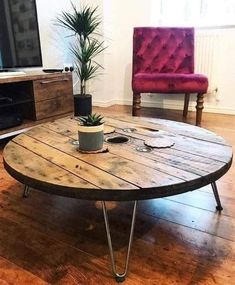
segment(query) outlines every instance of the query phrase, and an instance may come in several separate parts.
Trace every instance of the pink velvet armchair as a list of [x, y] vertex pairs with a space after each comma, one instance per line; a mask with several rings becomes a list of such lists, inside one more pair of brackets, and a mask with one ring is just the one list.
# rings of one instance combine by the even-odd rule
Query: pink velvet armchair
[[133, 44], [133, 66], [132, 79], [133, 101], [133, 107], [132, 112], [133, 116], [139, 116], [141, 107], [141, 93], [167, 93], [174, 94], [181, 93], [185, 94], [183, 117], [187, 117], [190, 93], [197, 93], [196, 116], [196, 124], [200, 127], [203, 107], [203, 99], [204, 95], [207, 91], [208, 85], [208, 78], [204, 75], [194, 73], [194, 28], [161, 28], [139, 27], [134, 29]]

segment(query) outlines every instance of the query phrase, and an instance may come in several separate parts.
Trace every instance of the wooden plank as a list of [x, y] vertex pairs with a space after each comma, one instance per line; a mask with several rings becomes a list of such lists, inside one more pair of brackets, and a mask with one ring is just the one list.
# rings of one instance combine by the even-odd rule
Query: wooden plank
[[[232, 148], [223, 140], [226, 145], [222, 145], [217, 143], [195, 139], [188, 137], [179, 136], [169, 132], [165, 133], [158, 134], [158, 132], [152, 132], [147, 129], [141, 128], [133, 124], [127, 123], [120, 120], [115, 120], [110, 118], [106, 118], [107, 123], [116, 128], [116, 132], [121, 134], [131, 136], [129, 137], [145, 140], [146, 135], [152, 137], [168, 137], [174, 140], [176, 144], [171, 148], [177, 150], [182, 151], [207, 158], [227, 163], [231, 159], [232, 153]], [[69, 119], [69, 124], [62, 123], [68, 120], [62, 119], [53, 126], [53, 124], [46, 124], [47, 127], [59, 132], [63, 134], [67, 134], [72, 138], [76, 139], [77, 135], [75, 131], [76, 129], [76, 124], [74, 124], [72, 119]], [[131, 133], [126, 133], [121, 129], [128, 127], [137, 128], [137, 132]], [[209, 131], [210, 136], [214, 136], [214, 141], [217, 141], [217, 136]], [[155, 126], [155, 129], [160, 129], [162, 125], [159, 125], [159, 128]], [[197, 128], [201, 131], [203, 129]], [[204, 130], [200, 132], [202, 132], [203, 134]], [[68, 127], [71, 126], [71, 129]], [[64, 124], [64, 128], [62, 127]]]
[[[59, 119], [55, 121], [44, 124], [43, 126], [56, 132], [70, 137], [75, 140], [79, 139], [78, 138], [78, 120], [76, 119], [72, 116], [68, 116], [65, 118]], [[110, 134], [110, 127], [106, 125], [104, 125], [104, 134]]]
[[[53, 284], [59, 281], [66, 282], [68, 277], [73, 277], [77, 284], [115, 284], [112, 275], [108, 272], [109, 268], [107, 260], [107, 256], [98, 258], [84, 253], [73, 247], [55, 240], [49, 236], [33, 230], [26, 226], [17, 225], [11, 221], [1, 218], [0, 220], [1, 228], [6, 232], [0, 231], [0, 240], [3, 241], [7, 234], [11, 236], [4, 245], [0, 246], [0, 253], [4, 251], [7, 258], [16, 262], [21, 266], [25, 267], [36, 275]], [[168, 270], [179, 269], [183, 274], [183, 269], [180, 269], [180, 264], [177, 265], [172, 262], [172, 255], [165, 255], [163, 264], [158, 266], [160, 254], [164, 251], [160, 248], [152, 254], [152, 258], [158, 261], [153, 264], [153, 261], [147, 258], [151, 248], [144, 242], [136, 242], [136, 252], [132, 257], [131, 271], [129, 274], [130, 280], [126, 279], [126, 284], [140, 284], [143, 278], [150, 280], [159, 279], [163, 273], [164, 262], [169, 263]], [[139, 274], [139, 261], [144, 259], [139, 255], [141, 254], [146, 261], [145, 270]], [[120, 261], [125, 257], [125, 252], [121, 251], [118, 256], [118, 268], [120, 268]], [[156, 272], [153, 278], [148, 274], [154, 266], [160, 267]], [[19, 240], [15, 240], [13, 232], [17, 231], [19, 236], [26, 242], [24, 244]], [[178, 252], [179, 261], [185, 261], [183, 255]], [[195, 263], [191, 263], [187, 262], [187, 266], [193, 270]], [[186, 273], [183, 277], [188, 281], [191, 274]], [[31, 256], [26, 259], [24, 254], [31, 252]], [[15, 253], [10, 249], [14, 246], [16, 252]], [[173, 279], [179, 274], [177, 273], [172, 276]], [[36, 252], [40, 250], [40, 254]], [[94, 245], [94, 252], [96, 250]], [[182, 253], [183, 247], [180, 251]], [[174, 250], [176, 253], [178, 250]]]
[[61, 168], [47, 160], [41, 157], [37, 156], [36, 159], [36, 168], [34, 158], [35, 156], [32, 152], [17, 144], [12, 142], [5, 146], [4, 153], [4, 160], [6, 164], [16, 171], [19, 175], [22, 174], [22, 180], [27, 181], [27, 178], [38, 181], [42, 183], [49, 184], [56, 186], [60, 186], [71, 187], [75, 189], [85, 187], [95, 189], [96, 187], [85, 180], [77, 176], [72, 174], [66, 170]]
[[190, 227], [210, 234], [215, 235], [224, 239], [227, 239], [231, 241], [235, 241], [235, 219], [227, 216], [221, 216], [212, 212], [206, 211], [202, 211], [196, 208], [191, 207], [188, 205], [181, 205], [173, 202], [167, 199], [159, 199], [155, 201], [150, 200], [145, 202], [145, 206], [139, 210], [142, 212], [154, 216], [158, 218], [165, 219], [168, 221]]
[[112, 152], [119, 152], [124, 149], [128, 152], [132, 154], [137, 154], [143, 157], [143, 161], [146, 158], [154, 160], [156, 163], [161, 163], [165, 165], [182, 171], [189, 172], [191, 175], [204, 176], [219, 169], [224, 167], [225, 163], [223, 162], [213, 160], [209, 158], [206, 158], [192, 154], [170, 148], [166, 148], [153, 150], [149, 153], [148, 152], [140, 153], [136, 151], [136, 147], [143, 146], [143, 141], [132, 137], [130, 142], [122, 146], [117, 146], [108, 144], [108, 146]]
[[120, 118], [114, 116], [110, 117], [106, 116], [105, 119], [107, 124], [115, 125], [118, 128], [136, 127], [139, 132], [141, 129], [149, 132], [149, 134], [154, 133], [159, 130], [165, 131], [173, 134], [205, 141], [219, 144], [224, 145], [229, 145], [224, 139], [223, 137], [219, 136], [212, 132], [203, 128], [198, 127], [183, 123], [169, 120], [158, 119], [142, 117], [140, 118], [136, 117], [124, 116]]
[[183, 138], [177, 137], [175, 140], [175, 145], [171, 148], [178, 150], [184, 151], [184, 152], [202, 156], [202, 157], [209, 158], [223, 162], [227, 163], [231, 161], [232, 155], [232, 147], [230, 146], [225, 146], [217, 144], [210, 143], [202, 141], [196, 141], [190, 138]]
[[[191, 230], [189, 228], [185, 228], [185, 234], [182, 233], [182, 228], [177, 230], [174, 224], [169, 224], [170, 232], [166, 232], [166, 223], [164, 220], [160, 229], [158, 224], [162, 222], [158, 220], [155, 230], [150, 232], [146, 230], [147, 235], [148, 236], [144, 235], [148, 240], [155, 244], [154, 252], [156, 252], [156, 256], [151, 255], [151, 251], [154, 249], [151, 247], [146, 247], [147, 244], [141, 243], [136, 248], [134, 244], [131, 266], [131, 273], [133, 270], [133, 265], [137, 272], [138, 267], [142, 265], [138, 263], [136, 266], [132, 263], [136, 260], [144, 262], [146, 270], [139, 275], [140, 278], [139, 283], [142, 280], [149, 280], [153, 283], [153, 280], [160, 280], [157, 278], [164, 278], [166, 271], [163, 270], [165, 265], [169, 270], [173, 270], [177, 271], [177, 274], [173, 274], [171, 282], [177, 278], [179, 272], [181, 272], [180, 265], [181, 262], [185, 264], [189, 263], [194, 265], [201, 264], [200, 259], [199, 250], [200, 248], [200, 254], [202, 254], [203, 250], [208, 257], [208, 259], [212, 251], [215, 257], [205, 264], [206, 256], [203, 257], [204, 265], [201, 265], [201, 271], [203, 271], [203, 266], [206, 266], [207, 269], [209, 265], [208, 262], [216, 267], [217, 271], [227, 272], [223, 280], [229, 280], [232, 278], [233, 274], [232, 275], [228, 273], [228, 267], [225, 263], [222, 267], [221, 260], [223, 254], [228, 254], [228, 249], [224, 248], [222, 253], [220, 244], [219, 246], [218, 241], [220, 240], [216, 239], [216, 247], [212, 249], [205, 249], [205, 244], [211, 245], [215, 244], [212, 240], [213, 237], [209, 236], [207, 237], [202, 233], [194, 231], [190, 234]], [[33, 192], [31, 198], [25, 202], [33, 202], [32, 205], [38, 205], [39, 212], [47, 213], [53, 218], [54, 216], [54, 221], [58, 220], [58, 216], [51, 212], [50, 208], [44, 208], [45, 202], [49, 200], [47, 198], [44, 203], [43, 200], [40, 202], [34, 200], [35, 194], [37, 194]], [[193, 246], [193, 243], [201, 244], [194, 252], [192, 255], [192, 249], [190, 250], [191, 254], [187, 255], [183, 254], [187, 249], [190, 246], [188, 241], [192, 242], [191, 246]], [[143, 220], [138, 216], [139, 223], [137, 225], [143, 226], [144, 225], [148, 228], [152, 224], [149, 219]], [[182, 242], [185, 241], [185, 246], [182, 246], [182, 248], [179, 252], [175, 247], [178, 243], [179, 237]], [[120, 214], [118, 213], [114, 216], [116, 216], [116, 220], [115, 224], [117, 228], [117, 232], [119, 230], [118, 226], [119, 224]], [[92, 217], [86, 211], [88, 207], [86, 205], [83, 210], [85, 216]], [[78, 224], [77, 223], [77, 217], [80, 221], [80, 216], [77, 212], [74, 221], [74, 225]], [[185, 259], [180, 262], [179, 257], [184, 257], [189, 257], [188, 263]], [[36, 220], [39, 219], [37, 212], [31, 217], [33, 221], [35, 215]], [[183, 274], [183, 267], [181, 277], [183, 282], [187, 275]], [[144, 233], [143, 228], [136, 227], [137, 231]], [[68, 202], [66, 200], [63, 207], [62, 205], [61, 210], [67, 206], [68, 206]], [[152, 278], [148, 279], [146, 272], [151, 273]], [[29, 209], [27, 212], [30, 219], [32, 210]], [[128, 276], [133, 283], [133, 276], [132, 274]], [[24, 218], [27, 214], [26, 213], [18, 216]], [[55, 233], [59, 233], [59, 228], [61, 228], [61, 223], [60, 225]], [[124, 251], [121, 256], [119, 252], [119, 258], [124, 257]], [[15, 203], [18, 205], [18, 209], [22, 208], [18, 202]], [[189, 267], [191, 268], [191, 272], [195, 272], [194, 267]], [[58, 203], [53, 203], [50, 207], [54, 206], [58, 205]], [[215, 262], [215, 258], [221, 263], [212, 263]], [[63, 224], [66, 225], [66, 219], [65, 217]], [[91, 221], [86, 224], [88, 225], [94, 223]], [[40, 223], [44, 228], [45, 222]], [[94, 218], [97, 217], [96, 213], [93, 214]], [[166, 257], [171, 255], [171, 260]], [[69, 199], [72, 201], [80, 203], [78, 201]], [[51, 228], [51, 226], [47, 226], [46, 229]], [[75, 234], [71, 232], [71, 237]], [[80, 208], [77, 203], [77, 208], [80, 209]], [[215, 273], [216, 279], [218, 279], [218, 277]], [[206, 279], [206, 275], [205, 274], [203, 278]], [[51, 232], [55, 230], [53, 227]], [[138, 253], [134, 252], [138, 249]], [[169, 255], [169, 250], [172, 253]], [[16, 213], [20, 211], [17, 209]], [[64, 217], [63, 213], [60, 214]], [[83, 223], [80, 225], [85, 226]], [[74, 210], [74, 207], [70, 208]], [[157, 242], [155, 242], [157, 236]], [[198, 251], [198, 257], [196, 256]], [[81, 244], [81, 245], [83, 249], [83, 245]], [[96, 244], [96, 249], [98, 246]], [[150, 255], [152, 257], [150, 260]], [[205, 239], [202, 237], [205, 236]], [[8, 209], [4, 209], [4, 211]], [[170, 236], [171, 238], [169, 242]]]
[[[97, 154], [89, 155], [77, 152], [75, 147], [68, 143], [68, 138], [59, 134], [54, 133], [49, 130], [40, 128], [30, 130], [27, 134], [32, 137], [44, 142], [51, 146], [55, 147], [57, 149], [89, 163], [89, 164], [101, 169], [124, 180], [129, 182], [142, 188], [163, 186], [183, 182], [182, 180], [172, 176], [169, 174], [162, 173], [156, 170], [137, 163], [121, 157], [116, 156], [110, 153]], [[103, 189], [105, 189], [105, 183], [103, 183]], [[19, 143], [22, 144], [22, 141]], [[61, 152], [59, 155], [61, 156]], [[90, 167], [89, 170], [90, 173]]]
[[[107, 274], [107, 262], [100, 258], [99, 260], [77, 249], [66, 244], [51, 238], [42, 232], [36, 231], [27, 226], [23, 226], [2, 216], [0, 218], [0, 254], [5, 258], [26, 269], [47, 282], [53, 284], [70, 273], [76, 278], [77, 284], [91, 284], [91, 280], [96, 280], [97, 284], [100, 284], [99, 280], [104, 280], [104, 284], [108, 284]], [[14, 252], [10, 249], [14, 247]], [[17, 232], [18, 239], [15, 237]]]
[[[165, 163], [167, 161], [161, 162], [155, 157], [151, 154], [147, 153], [138, 153], [133, 146], [133, 139], [130, 143], [120, 145], [108, 144], [105, 145], [108, 147], [110, 153], [120, 156], [147, 166], [165, 173], [169, 173], [173, 176], [186, 180], [198, 178], [198, 174], [191, 173], [179, 168], [175, 168], [175, 164]], [[64, 119], [60, 120], [57, 120], [55, 124], [53, 123], [48, 123], [44, 125], [44, 127], [64, 135], [68, 135], [69, 137], [74, 138], [75, 137], [74, 133], [76, 132], [77, 128], [73, 120], [68, 118], [68, 120]], [[139, 145], [143, 141], [137, 141], [136, 139], [135, 145]], [[69, 124], [65, 123], [69, 122]]]
[[128, 158], [129, 160], [137, 162], [137, 163], [145, 165], [164, 173], [166, 173], [179, 178], [185, 181], [187, 181], [199, 178], [200, 176], [189, 171], [185, 171], [184, 169], [177, 168], [174, 163], [170, 164], [165, 160], [160, 161], [157, 156], [154, 155], [149, 153], [145, 153], [137, 152], [135, 148], [130, 142], [130, 144], [126, 143], [128, 144], [118, 146], [116, 145], [110, 144], [106, 144], [108, 148], [110, 153], [120, 156], [124, 158]]
[[[210, 266], [217, 269], [213, 273], [216, 279], [225, 282], [231, 280], [234, 275], [232, 268], [227, 266], [227, 259], [231, 260], [234, 255], [234, 243], [229, 242], [202, 232], [162, 220], [157, 220], [151, 216], [143, 215], [139, 211], [132, 254], [130, 273], [126, 282], [133, 282], [138, 275], [137, 284], [141, 284], [145, 280], [149, 280], [150, 284], [155, 281], [166, 277], [171, 271], [175, 271], [170, 280], [172, 283], [178, 277], [180, 284], [186, 284], [194, 275], [197, 280], [199, 274], [198, 267], [199, 265], [202, 272]], [[101, 209], [97, 208], [95, 203], [72, 200], [65, 201], [58, 212], [50, 205], [47, 206], [48, 199], [43, 199], [42, 194], [33, 192], [32, 197], [20, 206], [19, 201], [9, 200], [10, 208], [4, 205], [3, 211], [11, 220], [13, 219], [19, 223], [29, 225], [32, 229], [43, 230], [48, 237], [56, 240], [60, 240], [67, 244], [79, 248], [83, 251], [90, 252], [94, 255], [102, 258], [107, 252], [107, 247], [104, 230]], [[116, 207], [111, 212], [112, 232], [115, 242], [115, 247], [118, 251], [118, 265], [124, 259], [125, 255], [124, 243], [125, 237], [122, 232], [128, 228], [130, 206], [125, 205]], [[74, 205], [78, 210], [74, 216], [74, 210], [69, 211], [69, 208], [74, 209]], [[139, 273], [139, 267], [145, 265], [145, 269]], [[35, 200], [35, 196], [42, 196], [41, 201]], [[228, 273], [223, 275], [215, 273], [218, 271]], [[40, 212], [46, 215], [43, 220]], [[110, 282], [112, 282], [111, 277], [108, 273], [104, 276], [110, 276]], [[104, 281], [102, 271], [100, 278]], [[58, 206], [58, 202], [54, 202], [55, 207]], [[120, 223], [120, 217], [122, 217], [123, 224]], [[190, 249], [190, 254], [184, 253]], [[73, 273], [77, 276], [75, 267]], [[89, 268], [88, 270], [96, 270], [96, 268]], [[56, 249], [59, 250], [58, 254], [61, 254], [61, 249]], [[207, 279], [207, 274], [202, 278]], [[62, 281], [65, 276], [61, 275]], [[36, 206], [35, 211], [31, 210]], [[148, 203], [144, 203], [148, 208]], [[180, 215], [180, 206], [178, 209]], [[76, 222], [79, 217], [79, 223]], [[45, 222], [48, 226], [45, 228]], [[105, 256], [105, 260], [109, 258]], [[79, 205], [81, 202], [83, 206]]]
[[[101, 230], [98, 231], [101, 233], [103, 243], [101, 243], [100, 238], [100, 234], [97, 233], [97, 230], [91, 232], [87, 231], [83, 237], [83, 241], [81, 244], [81, 248], [84, 249], [84, 245], [88, 245], [87, 246], [88, 251], [100, 258], [100, 256], [105, 256], [105, 260], [109, 258], [106, 257], [107, 249], [106, 238], [104, 232], [103, 221], [99, 219], [99, 223], [96, 227], [96, 229], [101, 226]], [[128, 276], [132, 278], [130, 282], [136, 279], [136, 284], [140, 284], [141, 281], [144, 276], [148, 276], [147, 272], [150, 272], [152, 266], [156, 266], [151, 260], [146, 267], [144, 274], [138, 274], [140, 260], [144, 260], [139, 258], [139, 254], [144, 254], [144, 248], [146, 256], [145, 257], [148, 261], [147, 254], [149, 251], [146, 252], [146, 247], [150, 247], [145, 241], [137, 242], [136, 248], [139, 253], [138, 253], [133, 256], [131, 267], [134, 270]], [[51, 214], [47, 216], [52, 216], [52, 218], [55, 222], [57, 220], [58, 226], [56, 230], [49, 231], [51, 225], [49, 224], [46, 228], [46, 234], [48, 238], [51, 238], [51, 235], [56, 237], [55, 242], [58, 245], [58, 239], [61, 227], [61, 223], [59, 226], [59, 221], [55, 217], [56, 217], [53, 212], [49, 211]], [[124, 236], [119, 228], [115, 231], [114, 230], [114, 235], [117, 237], [119, 231], [119, 237], [117, 245], [119, 248], [123, 246], [125, 241]], [[104, 269], [100, 273], [100, 284], [107, 284], [103, 282], [107, 279], [104, 278], [103, 274], [109, 270], [108, 263]], [[172, 264], [169, 268], [178, 268], [181, 266], [176, 266], [172, 261], [172, 257], [167, 254], [164, 258], [166, 258], [165, 262], [168, 262]], [[23, 219], [25, 220], [26, 213], [31, 211], [28, 209], [25, 214], [20, 215], [14, 218], [14, 215], [11, 215], [11, 217], [19, 222]], [[118, 265], [120, 266], [121, 261], [125, 258], [125, 250], [120, 252], [118, 260]], [[33, 221], [35, 225], [35, 220], [41, 220], [41, 216], [36, 213], [33, 213], [32, 221]], [[157, 256], [163, 252], [160, 246], [159, 249], [155, 253], [155, 257], [153, 254], [153, 259], [157, 260]], [[78, 272], [82, 269], [79, 267], [74, 268], [73, 272], [75, 279]], [[91, 264], [89, 268], [85, 270], [90, 270], [92, 275], [92, 272], [97, 272], [97, 267], [92, 268], [93, 264]], [[44, 231], [44, 226], [43, 226], [45, 222], [41, 222], [36, 225]], [[96, 236], [96, 241], [95, 238], [92, 244], [89, 239], [89, 238], [92, 234]], [[111, 283], [106, 283], [109, 284], [114, 284], [111, 282], [115, 282], [111, 279], [111, 274], [107, 273], [105, 277], [109, 277]], [[61, 249], [57, 247], [56, 256], [61, 255]], [[74, 238], [74, 245], [79, 246], [78, 241], [80, 238], [78, 233], [75, 234], [79, 236], [77, 242]], [[62, 229], [68, 235], [67, 227], [65, 223], [65, 230], [63, 226]], [[43, 213], [49, 213], [44, 206], [43, 205]], [[44, 278], [49, 281], [53, 281], [50, 277], [46, 276]], [[67, 263], [68, 269], [71, 265], [69, 259]], [[154, 278], [155, 279], [160, 277], [158, 272]], [[53, 270], [57, 270], [58, 266], [53, 266]], [[22, 209], [15, 209], [15, 214]], [[93, 279], [97, 281], [97, 277], [95, 274]], [[162, 272], [162, 266], [160, 265], [159, 271]], [[53, 251], [51, 251], [51, 258], [53, 258]], [[182, 259], [183, 255], [179, 255], [180, 260]], [[64, 281], [63, 275], [59, 277]], [[35, 239], [35, 234], [30, 238]], [[99, 210], [99, 216], [103, 215]], [[73, 223], [77, 224], [76, 220], [73, 220]], [[184, 278], [188, 279], [187, 276], [188, 275], [184, 275]], [[68, 236], [65, 241], [68, 243]], [[89, 223], [93, 224], [93, 219]], [[36, 272], [40, 276], [41, 272]], [[9, 210], [6, 209], [9, 216]], [[66, 221], [63, 218], [62, 223]], [[23, 239], [27, 241], [27, 237]], [[43, 248], [40, 252], [44, 252]], [[40, 262], [37, 258], [37, 263]], [[82, 225], [83, 225], [82, 218], [81, 220]], [[102, 249], [101, 253], [98, 251]], [[15, 244], [19, 247], [18, 243]], [[41, 236], [37, 237], [41, 239]], [[29, 219], [31, 219], [29, 214]], [[81, 218], [79, 215], [79, 220]], [[36, 229], [34, 225], [33, 228]], [[76, 227], [72, 226], [74, 228], [78, 228]], [[45, 266], [44, 269], [48, 267]], [[51, 270], [51, 275], [53, 272]], [[72, 262], [74, 264], [72, 259], [71, 263]], [[74, 234], [68, 233], [72, 235]], [[33, 242], [37, 244], [37, 242]], [[94, 260], [94, 256], [92, 259]], [[95, 215], [92, 216], [95, 217]], [[28, 245], [31, 246], [31, 244]], [[88, 236], [88, 241], [87, 239]], [[44, 245], [44, 240], [43, 243]], [[98, 245], [97, 243], [98, 240]], [[151, 250], [151, 245], [150, 248]], [[47, 260], [46, 263], [47, 265]], [[131, 284], [133, 283], [128, 283]]]
[[223, 168], [226, 164], [226, 163], [214, 160], [210, 158], [206, 158], [189, 153], [186, 153], [180, 150], [178, 151], [170, 149], [162, 149], [160, 150], [154, 150], [153, 153], [161, 162], [162, 158], [165, 162], [166, 161], [171, 164], [175, 165], [176, 168], [180, 168], [187, 169], [193, 173], [197, 174], [202, 176], [207, 174], [212, 173], [219, 169]]
[[[231, 160], [232, 154], [232, 148], [229, 146], [225, 146], [202, 141], [195, 140], [190, 138], [185, 138], [178, 136], [174, 136], [168, 133], [157, 133], [153, 135], [150, 137], [159, 138], [168, 138], [174, 142], [175, 144], [171, 147], [166, 149], [183, 151], [182, 152], [191, 154], [205, 158], [211, 158], [211, 159], [227, 163]], [[128, 135], [132, 138], [140, 139], [144, 142], [146, 138], [146, 135], [138, 134], [140, 133], [137, 132], [133, 133], [128, 133]], [[116, 129], [116, 132], [123, 135], [127, 135], [125, 132], [120, 129]], [[162, 150], [161, 148], [160, 151]]]
[[[3, 211], [7, 213], [8, 218], [12, 219], [21, 223], [26, 223], [33, 228], [41, 231], [46, 223], [47, 225], [46, 233], [56, 238], [56, 236], [62, 240], [66, 240], [74, 245], [79, 245], [82, 250], [91, 254], [93, 250], [90, 243], [97, 243], [96, 252], [97, 256], [104, 254], [106, 243], [106, 238], [103, 227], [102, 206], [97, 202], [75, 201], [58, 197], [43, 197], [42, 194], [32, 191], [31, 198], [24, 202], [20, 196], [16, 197], [14, 193], [2, 194], [1, 201]], [[213, 236], [219, 235], [222, 238], [234, 241], [233, 233], [230, 233], [230, 228], [226, 228], [228, 224], [234, 225], [234, 218], [222, 214], [218, 217], [217, 212], [207, 211], [202, 208], [196, 207], [182, 206], [182, 204], [162, 199], [138, 203], [138, 219], [135, 234], [135, 239], [142, 239], [149, 242], [153, 237], [155, 239], [160, 233], [154, 231], [149, 238], [149, 230], [153, 231], [152, 227], [158, 227], [159, 219], [167, 220], [170, 223], [177, 223], [181, 219], [184, 226], [192, 229], [201, 231]], [[115, 203], [108, 206], [111, 217], [111, 221], [115, 224], [114, 234], [124, 239], [118, 240], [118, 244], [121, 248], [125, 245], [124, 236], [122, 229], [126, 231], [125, 235], [128, 235], [128, 231], [131, 208], [131, 203]], [[198, 223], [194, 217], [209, 216]], [[79, 223], [75, 228], [74, 226], [77, 222], [79, 218]], [[122, 223], [119, 222], [122, 216]], [[76, 211], [76, 215], [74, 217], [74, 211]], [[146, 222], [146, 228], [143, 226]], [[93, 236], [95, 231], [96, 237]], [[57, 234], [53, 234], [54, 230]], [[110, 212], [113, 211], [114, 215]]]
[[22, 284], [20, 285], [26, 284], [43, 285], [50, 284], [38, 277], [20, 267], [16, 265], [4, 258], [0, 256], [0, 284], [4, 285], [11, 284]]
[[[168, 120], [161, 119], [161, 123], [163, 124], [166, 131], [170, 132], [186, 137], [197, 139], [199, 140], [211, 142], [223, 145], [229, 145], [229, 143], [221, 136], [205, 128], [196, 127], [196, 126], [179, 122]], [[150, 118], [143, 118], [143, 121], [146, 122], [150, 123], [150, 126], [153, 126], [156, 119]]]
[[[180, 195], [177, 195], [165, 198], [171, 201], [177, 202], [183, 205], [181, 206], [186, 205], [202, 209], [207, 210], [214, 213], [215, 211], [216, 202], [213, 193], [211, 186], [212, 185], [208, 185], [208, 192], [202, 191], [196, 191], [184, 193]], [[224, 207], [223, 208], [223, 215], [235, 218], [235, 208], [232, 206], [235, 204], [235, 200], [234, 197], [228, 197], [230, 198], [222, 196], [223, 192], [219, 191], [221, 203]]]
[[[211, 158], [211, 159], [227, 163], [231, 160], [232, 154], [232, 150], [231, 146], [222, 145], [204, 141], [194, 139], [180, 136], [169, 133], [161, 132], [152, 134], [149, 134], [148, 137], [161, 138], [167, 138], [171, 139], [175, 143], [172, 147], [167, 149], [179, 150], [183, 152], [188, 153], [207, 158]], [[145, 141], [147, 135], [138, 132], [128, 133], [131, 138], [136, 138]], [[123, 135], [128, 135], [121, 129], [117, 129], [116, 127], [116, 132]]]
[[[207, 158], [199, 156], [196, 154], [186, 153], [182, 150], [178, 150], [170, 148], [164, 149], [158, 149], [150, 153], [139, 154], [143, 158], [143, 162], [145, 157], [174, 168], [179, 169], [183, 171], [187, 170], [189, 172], [193, 175], [197, 175], [202, 176], [217, 170], [225, 165], [225, 163], [218, 161], [213, 160], [211, 157]], [[121, 150], [126, 149], [130, 154], [125, 153], [125, 157], [129, 157], [135, 153], [137, 153], [134, 148], [143, 145], [143, 136], [138, 133], [131, 134], [120, 131], [116, 127], [116, 132], [131, 137], [131, 141], [129, 143], [122, 145], [116, 145], [106, 144], [110, 149], [112, 153], [118, 154]], [[61, 134], [68, 136], [72, 139], [78, 138], [76, 132], [77, 128], [72, 119], [62, 119], [57, 121], [54, 123], [48, 123], [43, 126]], [[67, 121], [70, 124], [66, 124]], [[139, 164], [141, 162], [138, 160]]]
[[[162, 135], [169, 136], [173, 138], [182, 138], [180, 137], [195, 139], [195, 143], [199, 140], [197, 132], [199, 132], [201, 137], [202, 137], [201, 141], [209, 142], [221, 145], [229, 146], [229, 144], [221, 137], [207, 130], [184, 124], [181, 124], [184, 126], [183, 131], [178, 133], [174, 128], [166, 128], [164, 124], [161, 123], [168, 120], [162, 120], [154, 119], [155, 123], [148, 124], [143, 118], [139, 119], [135, 123], [131, 123], [133, 117], [126, 117], [126, 121], [123, 121], [123, 119], [114, 119], [110, 117], [104, 117], [105, 124], [110, 126], [115, 127], [117, 132], [126, 135], [141, 139], [143, 140], [143, 136], [152, 137], [157, 137], [161, 134]], [[48, 124], [45, 126], [62, 134], [66, 134], [66, 133], [75, 139], [77, 138], [77, 122], [71, 117], [67, 117], [56, 121], [55, 124]], [[135, 128], [137, 132], [133, 133], [126, 133], [121, 130], [126, 128]], [[191, 129], [192, 134], [189, 137], [187, 134], [187, 128]], [[180, 122], [172, 122], [173, 126], [177, 125]], [[193, 130], [197, 130], [195, 132], [196, 134], [194, 138], [193, 134]]]
[[55, 122], [49, 122], [45, 124], [42, 126], [53, 131], [59, 134], [70, 137], [73, 140], [78, 140], [78, 128], [77, 126], [78, 122], [70, 117], [66, 117], [64, 120], [62, 117], [62, 119], [54, 121]]
[[[129, 189], [138, 189], [138, 188], [127, 182], [105, 172], [96, 167], [77, 159], [76, 157], [80, 158], [79, 157], [76, 147], [69, 143], [66, 137], [64, 141], [56, 140], [52, 137], [43, 141], [46, 143], [41, 143], [40, 141], [33, 138], [29, 136], [34, 134], [35, 138], [43, 133], [45, 136], [45, 129], [39, 127], [39, 128], [30, 130], [29, 134], [29, 135], [23, 134], [13, 139], [16, 144], [25, 148], [31, 152], [31, 156], [30, 160], [36, 165], [38, 157], [46, 160], [53, 165], [55, 165], [59, 168], [63, 169], [76, 176], [80, 179], [87, 181], [96, 187], [92, 188], [112, 189], [122, 190]], [[64, 145], [63, 149], [58, 150], [58, 146]], [[80, 189], [86, 189], [86, 183], [83, 188], [81, 184]], [[46, 174], [46, 179], [43, 179], [43, 181], [48, 181], [48, 178]], [[68, 149], [71, 150], [65, 153], [64, 149]], [[72, 182], [70, 184], [73, 189]], [[64, 181], [61, 181], [62, 186]], [[104, 159], [106, 157], [101, 157]], [[40, 130], [43, 130], [41, 133]]]

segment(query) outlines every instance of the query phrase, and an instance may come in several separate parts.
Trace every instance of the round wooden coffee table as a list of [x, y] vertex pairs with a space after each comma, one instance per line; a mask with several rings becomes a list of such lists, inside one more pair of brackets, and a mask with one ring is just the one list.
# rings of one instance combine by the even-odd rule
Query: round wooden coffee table
[[[28, 195], [30, 187], [58, 195], [80, 199], [97, 200], [102, 201], [107, 237], [110, 251], [113, 273], [117, 281], [123, 281], [127, 273], [135, 221], [137, 202], [139, 200], [158, 198], [178, 194], [197, 189], [211, 183], [217, 204], [217, 210], [222, 210], [217, 188], [215, 182], [228, 171], [232, 162], [232, 147], [221, 137], [207, 130], [187, 124], [166, 120], [130, 117], [105, 117], [105, 138], [104, 149], [101, 153], [91, 154], [80, 153], [76, 144], [77, 136], [77, 121], [73, 118], [68, 117], [38, 126], [16, 137], [6, 145], [3, 155], [5, 169], [17, 180], [25, 185], [24, 196]], [[134, 201], [131, 227], [127, 255], [124, 272], [120, 274], [116, 272], [114, 256], [108, 218], [105, 201], [121, 201]], [[108, 143], [107, 137], [115, 137], [118, 136], [127, 137], [127, 142], [118, 144]], [[151, 145], [158, 146], [158, 148], [151, 147]]]

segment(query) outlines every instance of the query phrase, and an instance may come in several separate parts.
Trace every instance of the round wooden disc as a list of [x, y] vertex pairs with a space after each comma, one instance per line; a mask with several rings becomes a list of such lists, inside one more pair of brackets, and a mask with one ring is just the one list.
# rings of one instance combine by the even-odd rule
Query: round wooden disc
[[150, 139], [146, 139], [144, 143], [146, 145], [153, 148], [165, 148], [170, 147], [174, 145], [174, 141], [169, 139], [163, 138], [148, 138]]

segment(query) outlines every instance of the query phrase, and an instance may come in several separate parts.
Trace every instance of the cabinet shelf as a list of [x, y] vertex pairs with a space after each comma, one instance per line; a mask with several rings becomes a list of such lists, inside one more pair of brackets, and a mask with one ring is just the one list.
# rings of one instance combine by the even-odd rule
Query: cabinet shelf
[[[22, 117], [23, 123], [16, 127], [10, 127], [6, 129], [2, 129], [0, 132], [0, 139], [13, 135], [22, 131], [27, 127], [31, 127], [43, 121], [47, 121], [58, 116], [64, 116], [71, 113], [73, 110], [73, 96], [72, 73], [58, 73], [46, 74], [42, 72], [30, 72], [25, 75], [4, 78], [0, 78], [0, 102], [0, 113], [3, 113], [7, 115], [19, 113]], [[4, 124], [4, 120], [0, 123]]]
[[12, 102], [1, 104], [0, 102], [0, 109], [3, 108], [11, 107], [16, 106], [22, 104], [28, 103], [30, 102], [34, 102], [33, 99], [23, 99], [25, 100], [12, 101]]

